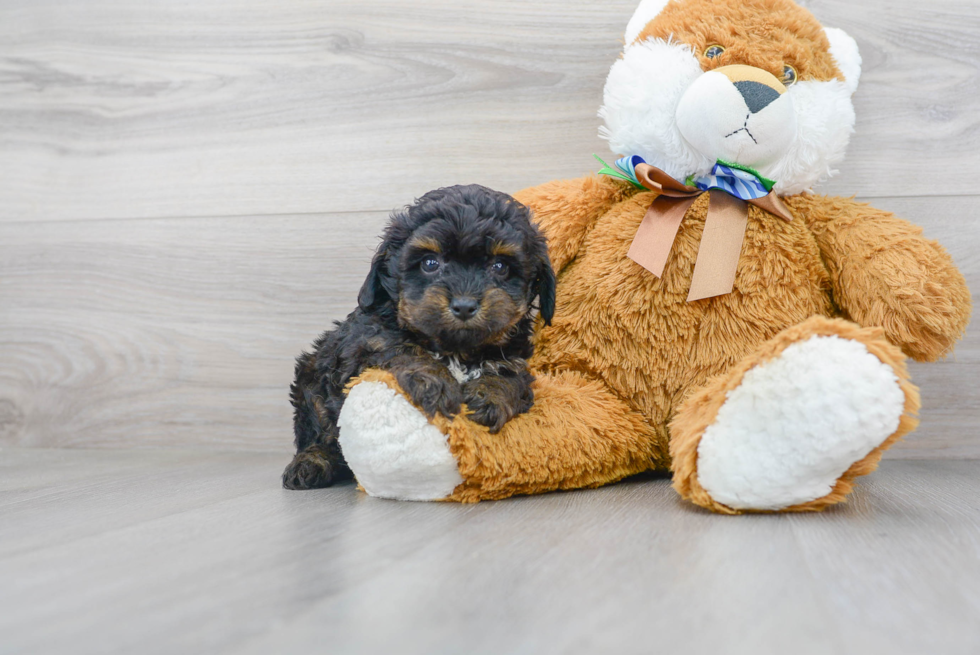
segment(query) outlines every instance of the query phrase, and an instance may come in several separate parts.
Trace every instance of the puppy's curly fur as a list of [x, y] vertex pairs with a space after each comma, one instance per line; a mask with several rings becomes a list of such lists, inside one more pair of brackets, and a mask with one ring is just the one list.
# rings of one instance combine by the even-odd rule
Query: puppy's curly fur
[[292, 489], [320, 488], [352, 477], [339, 448], [337, 423], [347, 383], [367, 368], [377, 367], [390, 370], [414, 403], [431, 416], [438, 412], [450, 417], [460, 412], [464, 402], [473, 420], [497, 432], [508, 419], [529, 409], [534, 399], [526, 361], [532, 353], [533, 301], [538, 298], [541, 317], [550, 324], [555, 304], [555, 279], [544, 238], [530, 220], [530, 211], [508, 195], [477, 185], [444, 188], [430, 192], [404, 211], [393, 213], [358, 298], [358, 308], [314, 343], [314, 353], [303, 353], [297, 360], [295, 381], [291, 388], [297, 453], [283, 475], [283, 486]]

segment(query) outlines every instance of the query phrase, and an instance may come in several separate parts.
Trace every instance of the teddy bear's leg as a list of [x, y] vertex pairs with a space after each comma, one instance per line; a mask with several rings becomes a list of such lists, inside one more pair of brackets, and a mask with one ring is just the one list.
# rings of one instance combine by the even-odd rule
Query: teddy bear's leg
[[430, 420], [409, 402], [390, 373], [374, 369], [363, 374], [350, 390], [339, 419], [341, 448], [360, 485], [371, 495], [406, 500], [449, 500], [468, 502], [563, 489], [599, 486], [651, 468], [666, 468], [666, 433], [655, 429], [600, 382], [573, 372], [536, 375], [534, 407], [511, 420], [496, 434], [460, 415], [451, 420], [439, 415]]
[[716, 377], [682, 404], [670, 426], [675, 488], [687, 499], [713, 510], [726, 513], [749, 511], [814, 511], [842, 501], [851, 489], [853, 478], [874, 471], [884, 450], [917, 425], [918, 391], [910, 382], [903, 353], [885, 339], [880, 328], [863, 328], [846, 321], [815, 317], [780, 333], [726, 374]]

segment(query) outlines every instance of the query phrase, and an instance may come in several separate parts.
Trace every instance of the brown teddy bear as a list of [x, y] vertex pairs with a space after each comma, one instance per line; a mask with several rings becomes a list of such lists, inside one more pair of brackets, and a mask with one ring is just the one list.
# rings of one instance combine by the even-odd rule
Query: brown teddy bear
[[403, 499], [472, 501], [606, 484], [649, 469], [670, 469], [680, 495], [717, 512], [818, 510], [845, 499], [855, 477], [873, 471], [884, 450], [916, 426], [918, 394], [906, 371], [905, 356], [927, 362], [945, 356], [966, 328], [971, 295], [946, 251], [906, 221], [853, 200], [814, 195], [810, 190], [843, 156], [855, 120], [850, 98], [861, 74], [857, 44], [841, 30], [824, 29], [809, 12], [787, 0], [643, 0], [626, 29], [624, 54], [611, 68], [604, 94], [602, 134], [623, 157], [596, 176], [552, 182], [518, 193], [546, 234], [558, 283], [556, 314], [550, 328], [539, 324], [533, 360], [535, 405], [495, 434], [463, 417], [428, 419], [408, 402], [389, 373], [368, 370], [352, 387], [340, 418], [342, 449], [361, 486], [372, 495]]

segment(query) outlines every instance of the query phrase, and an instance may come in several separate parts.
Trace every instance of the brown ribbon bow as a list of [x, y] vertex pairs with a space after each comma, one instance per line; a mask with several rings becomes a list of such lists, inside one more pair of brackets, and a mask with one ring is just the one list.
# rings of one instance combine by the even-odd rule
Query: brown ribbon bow
[[[709, 208], [698, 252], [688, 302], [726, 294], [732, 292], [738, 262], [746, 229], [748, 214], [747, 202], [790, 222], [794, 217], [774, 192], [758, 199], [744, 201], [718, 189], [710, 189], [709, 194]], [[664, 268], [681, 222], [692, 204], [705, 191], [681, 183], [662, 170], [642, 162], [635, 167], [634, 174], [644, 187], [660, 194], [652, 203], [638, 229], [628, 253], [630, 258], [658, 277], [662, 277]]]

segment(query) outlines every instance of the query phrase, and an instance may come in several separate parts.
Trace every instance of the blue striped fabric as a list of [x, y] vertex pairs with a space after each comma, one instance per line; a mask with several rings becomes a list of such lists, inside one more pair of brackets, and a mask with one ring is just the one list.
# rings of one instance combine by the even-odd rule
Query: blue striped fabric
[[[768, 195], [769, 191], [759, 178], [749, 172], [733, 168], [717, 162], [713, 168], [710, 175], [689, 179], [688, 183], [703, 191], [714, 189], [719, 189], [743, 200], [752, 200], [762, 198]], [[635, 167], [639, 164], [647, 162], [640, 156], [627, 156], [619, 159], [615, 162], [615, 166], [638, 187], [642, 187], [635, 174]]]
[[719, 189], [743, 200], [755, 200], [766, 196], [770, 193], [757, 177], [746, 171], [731, 168], [720, 163], [716, 163], [710, 175], [694, 178], [694, 185], [704, 191], [711, 189]]
[[643, 186], [638, 180], [635, 173], [635, 167], [642, 163], [646, 163], [642, 157], [638, 156], [628, 156], [618, 159], [615, 163], [616, 167], [631, 179], [634, 184], [638, 187], [643, 188]]

